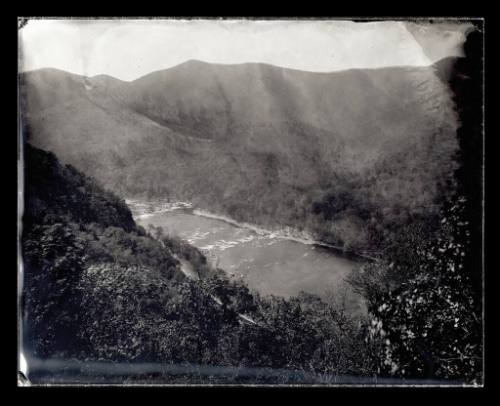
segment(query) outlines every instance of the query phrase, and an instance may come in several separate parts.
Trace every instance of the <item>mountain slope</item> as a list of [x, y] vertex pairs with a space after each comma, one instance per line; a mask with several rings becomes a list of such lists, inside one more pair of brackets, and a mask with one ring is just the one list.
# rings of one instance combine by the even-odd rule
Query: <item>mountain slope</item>
[[154, 72], [129, 83], [103, 76], [86, 78], [53, 70], [44, 70], [25, 73], [22, 78], [23, 122], [26, 134], [35, 145], [54, 151], [65, 161], [94, 177], [119, 194], [191, 200], [203, 208], [267, 226], [289, 225], [306, 230], [332, 242], [365, 248], [374, 242], [388, 225], [377, 226], [381, 221], [397, 222], [436, 211], [436, 200], [451, 178], [457, 144], [455, 135], [457, 121], [448, 88], [437, 76], [433, 67], [403, 67], [323, 73], [303, 72], [262, 64], [220, 65], [190, 61], [170, 69]]
[[[54, 155], [25, 144], [25, 206], [22, 235], [23, 282], [22, 289], [22, 350], [28, 366], [28, 379], [33, 383], [107, 383], [134, 380], [168, 382], [238, 382], [241, 378], [251, 383], [306, 382], [324, 380], [324, 374], [370, 375], [375, 370], [366, 350], [358, 320], [348, 318], [335, 302], [325, 302], [312, 294], [290, 299], [253, 295], [246, 286], [222, 277], [220, 271], [207, 267], [205, 258], [194, 248], [181, 241], [166, 238], [158, 232], [155, 239], [134, 224], [129, 210], [120, 200], [74, 169], [60, 164]], [[280, 377], [240, 376], [238, 370], [250, 368], [281, 368]], [[194, 271], [200, 279], [194, 280], [183, 277], [180, 261]], [[297, 376], [297, 371], [310, 373], [310, 377]], [[94, 365], [113, 365], [108, 371]]]
[[130, 211], [124, 201], [104, 189], [69, 165], [60, 166], [54, 154], [32, 148], [28, 143], [23, 153], [27, 168], [25, 182], [25, 211], [23, 221], [25, 225], [29, 227], [42, 219], [55, 213], [59, 216], [65, 217], [67, 221], [88, 223], [94, 222], [104, 227], [114, 226], [122, 228], [127, 231], [133, 231], [136, 227]]

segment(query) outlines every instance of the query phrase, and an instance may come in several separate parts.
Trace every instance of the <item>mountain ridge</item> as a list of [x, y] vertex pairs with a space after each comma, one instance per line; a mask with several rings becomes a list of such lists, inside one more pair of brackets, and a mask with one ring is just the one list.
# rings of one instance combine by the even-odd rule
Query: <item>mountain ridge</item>
[[415, 68], [427, 68], [438, 65], [442, 62], [448, 60], [458, 60], [463, 58], [451, 56], [453, 57], [445, 57], [427, 65], [396, 65], [374, 68], [369, 68], [357, 67], [331, 71], [310, 71], [299, 69], [280, 66], [269, 63], [261, 62], [222, 63], [209, 62], [197, 59], [190, 59], [170, 67], [153, 70], [134, 79], [128, 80], [121, 79], [109, 74], [102, 73], [89, 76], [78, 73], [67, 71], [63, 69], [52, 67], [45, 67], [23, 71], [18, 74], [23, 75], [44, 70], [52, 70], [79, 76], [91, 79], [101, 76], [105, 76], [117, 80], [121, 82], [130, 83], [142, 78], [151, 74], [160, 72], [190, 64], [197, 65], [233, 66], [250, 65], [262, 65], [285, 70], [308, 73], [315, 74], [324, 74], [328, 75], [340, 72], [346, 72], [360, 70], [377, 70], [397, 68], [406, 68], [410, 69]]
[[[346, 233], [335, 228], [351, 228], [365, 240], [367, 222], [372, 217], [358, 212], [399, 212], [410, 216], [435, 211], [435, 200], [451, 175], [456, 144], [455, 134], [457, 121], [449, 90], [432, 68], [412, 68], [398, 67], [376, 70], [352, 70], [325, 74], [289, 70], [261, 64], [219, 65], [191, 61], [174, 68], [151, 73], [132, 82], [122, 82], [100, 76], [88, 79], [49, 70], [39, 74], [23, 76], [21, 87], [23, 101], [21, 118], [26, 134], [36, 146], [53, 151], [65, 162], [72, 164], [123, 196], [145, 195], [191, 201], [202, 208], [240, 220], [265, 225], [274, 218], [285, 217], [284, 223], [298, 223], [301, 227], [320, 229], [325, 236]], [[330, 219], [314, 215], [311, 211], [316, 202], [344, 190], [355, 197], [355, 206], [367, 206], [366, 210], [345, 208]]]

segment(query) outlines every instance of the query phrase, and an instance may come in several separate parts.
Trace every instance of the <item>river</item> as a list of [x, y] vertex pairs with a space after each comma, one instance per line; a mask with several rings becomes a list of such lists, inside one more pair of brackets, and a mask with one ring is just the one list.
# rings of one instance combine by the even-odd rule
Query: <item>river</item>
[[213, 264], [225, 271], [229, 277], [243, 280], [249, 287], [263, 295], [274, 295], [288, 297], [295, 295], [302, 291], [324, 297], [331, 295], [338, 301], [343, 303], [349, 312], [362, 313], [366, 311], [363, 301], [345, 282], [346, 277], [364, 263], [360, 260], [345, 256], [331, 248], [315, 244], [308, 240], [268, 231], [249, 225], [241, 225], [229, 219], [224, 219], [193, 209], [188, 202], [164, 203], [151, 203], [127, 199], [127, 203], [131, 209], [136, 223], [147, 229], [148, 225], [160, 226], [166, 234], [180, 237], [201, 250]]

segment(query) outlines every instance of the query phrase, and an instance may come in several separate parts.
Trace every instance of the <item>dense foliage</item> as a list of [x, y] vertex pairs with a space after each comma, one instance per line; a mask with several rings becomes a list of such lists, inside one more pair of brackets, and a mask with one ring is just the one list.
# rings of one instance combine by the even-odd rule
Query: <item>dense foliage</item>
[[117, 225], [128, 231], [132, 230], [135, 226], [130, 212], [124, 201], [101, 187], [93, 180], [79, 172], [70, 165], [60, 166], [54, 154], [33, 148], [29, 143], [24, 145], [24, 162], [26, 166], [24, 185], [25, 189], [24, 194], [25, 211], [23, 221], [24, 225], [28, 227], [33, 223], [41, 222], [45, 216], [48, 222], [53, 221], [49, 218], [55, 216], [79, 223], [96, 223], [104, 227]]
[[[26, 349], [36, 357], [51, 359], [74, 359], [83, 361], [142, 362], [203, 366], [249, 368], [271, 368], [312, 374], [312, 380], [321, 379], [324, 374], [366, 376], [375, 373], [371, 347], [363, 342], [363, 320], [353, 320], [335, 300], [325, 300], [306, 294], [287, 300], [275, 297], [262, 297], [252, 292], [243, 284], [229, 281], [220, 270], [212, 269], [199, 251], [180, 240], [164, 236], [161, 229], [144, 230], [128, 223], [128, 211], [119, 200], [107, 201], [90, 178], [84, 178], [79, 185], [85, 192], [79, 201], [99, 203], [86, 205], [87, 213], [103, 207], [122, 214], [100, 222], [87, 222], [83, 213], [73, 212], [78, 205], [48, 205], [47, 198], [34, 187], [27, 188], [27, 201], [38, 203], [26, 205], [23, 239], [24, 287], [23, 294], [24, 336]], [[57, 178], [58, 191], [49, 197], [53, 202], [71, 200], [75, 173], [57, 162], [54, 157], [27, 145], [29, 159], [26, 163], [26, 179], [32, 179], [34, 169], [44, 171], [44, 183], [55, 184], [53, 177]], [[187, 278], [181, 270], [188, 264], [200, 278]], [[45, 206], [46, 216], [30, 210]], [[286, 381], [291, 378], [285, 374], [276, 381]]]
[[461, 124], [457, 132], [461, 149], [456, 157], [458, 165], [454, 175], [454, 184], [439, 202], [441, 209], [437, 215], [419, 217], [407, 226], [402, 226], [385, 250], [382, 259], [366, 266], [351, 278], [351, 282], [368, 301], [372, 319], [367, 340], [376, 348], [379, 372], [402, 378], [434, 378], [481, 383], [483, 379], [483, 283], [482, 242], [483, 190], [482, 155], [483, 138], [481, 118], [482, 79], [481, 34], [480, 29], [468, 35], [470, 39], [465, 46], [466, 58], [455, 60], [451, 58], [440, 63], [440, 76], [444, 82], [449, 82]]
[[[466, 222], [463, 218], [464, 199], [460, 200], [446, 207], [441, 214], [441, 226], [435, 234], [428, 235], [425, 241], [415, 238], [417, 242], [412, 248], [401, 246], [399, 252], [393, 252], [391, 263], [375, 262], [351, 279], [351, 283], [359, 289], [369, 301], [372, 318], [367, 341], [378, 344], [379, 372], [405, 378], [450, 379], [480, 382], [482, 378], [482, 333], [481, 308], [473, 289], [470, 271], [464, 267], [466, 256], [470, 254], [470, 239]], [[406, 259], [412, 253], [420, 258], [409, 265]]]

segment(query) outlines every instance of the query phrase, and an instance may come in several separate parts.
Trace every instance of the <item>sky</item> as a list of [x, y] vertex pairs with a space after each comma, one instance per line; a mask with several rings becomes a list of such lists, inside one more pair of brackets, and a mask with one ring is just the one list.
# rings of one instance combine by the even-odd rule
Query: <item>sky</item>
[[466, 34], [471, 28], [471, 24], [448, 21], [434, 24], [396, 21], [368, 22], [303, 20], [299, 21], [201, 20], [146, 20], [91, 20], [69, 19], [62, 20], [32, 19], [19, 32], [19, 70], [25, 71], [48, 67], [55, 68], [86, 76], [105, 74], [124, 80], [130, 81], [154, 71], [169, 68], [192, 59], [215, 63], [235, 64], [249, 62], [267, 63], [283, 67], [315, 72], [328, 72], [356, 68], [377, 68], [391, 66], [424, 66], [448, 56], [461, 56]]

